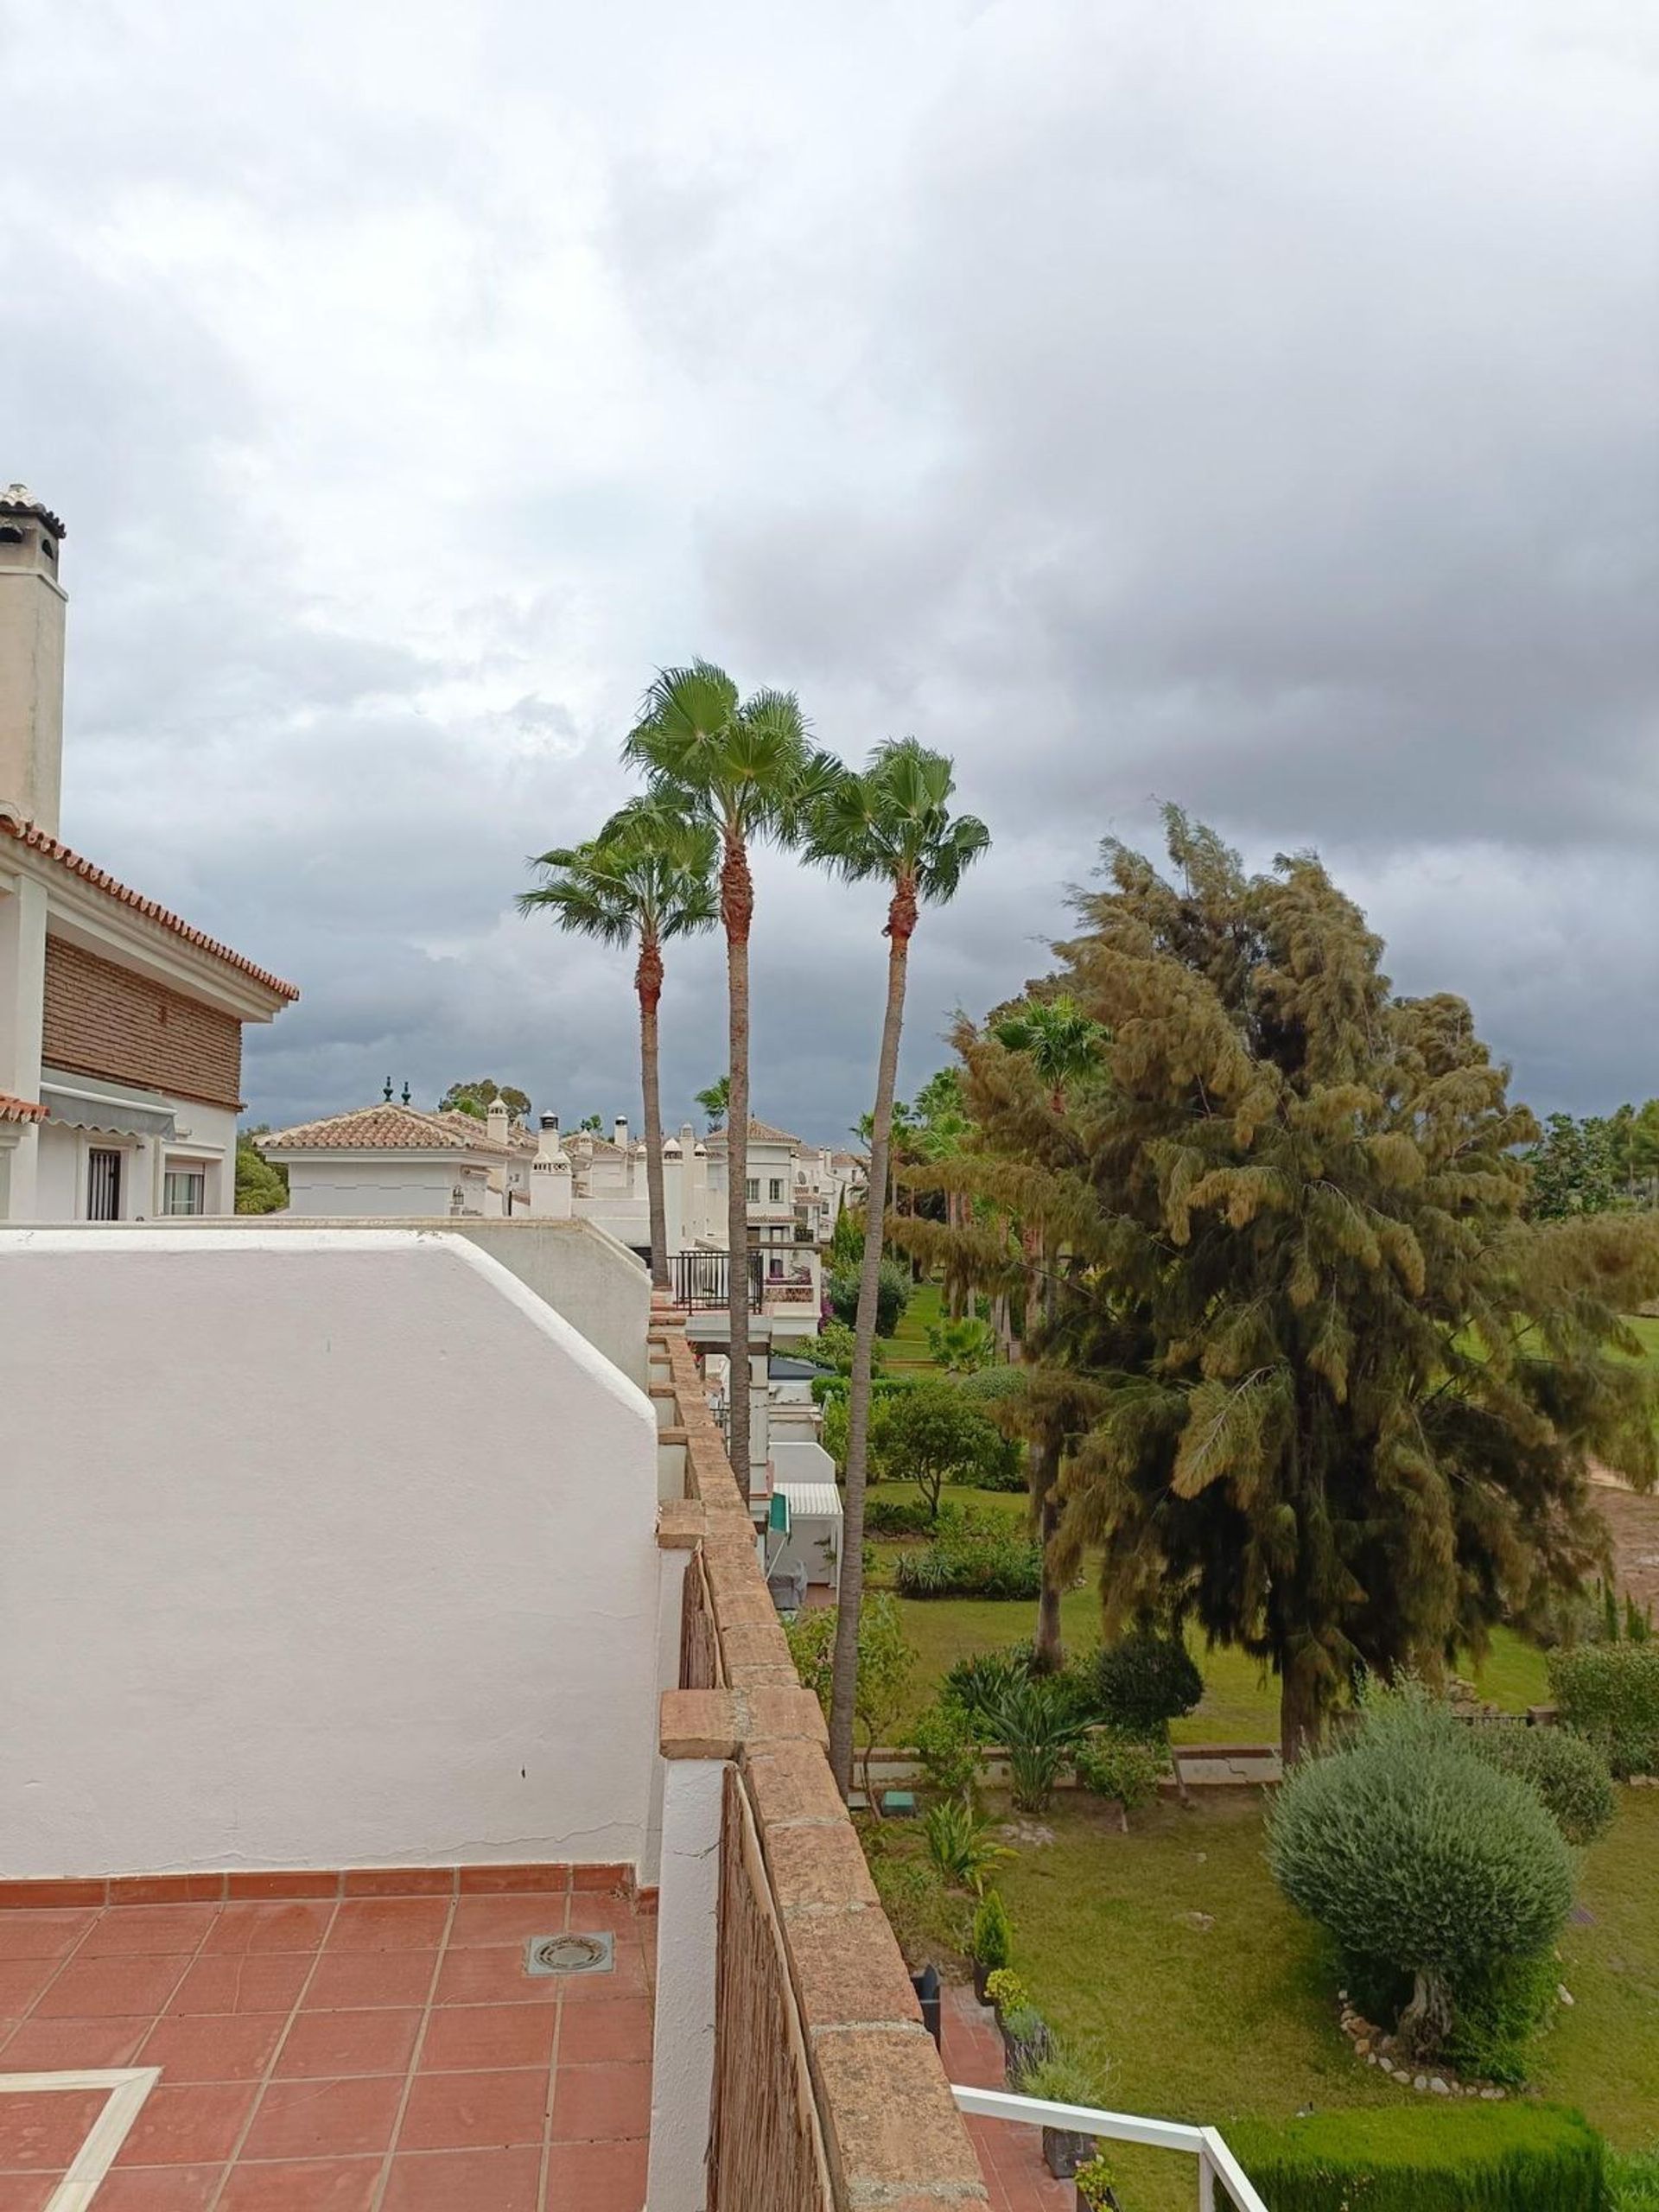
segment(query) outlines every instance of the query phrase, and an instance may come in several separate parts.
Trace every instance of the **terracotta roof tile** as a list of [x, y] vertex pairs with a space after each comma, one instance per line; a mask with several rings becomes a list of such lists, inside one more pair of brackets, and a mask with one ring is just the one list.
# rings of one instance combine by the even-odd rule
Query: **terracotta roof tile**
[[[748, 1125], [748, 1135], [750, 1142], [782, 1143], [798, 1147], [804, 1141], [797, 1136], [751, 1116]], [[707, 1141], [710, 1151], [723, 1151], [727, 1148], [728, 1132], [723, 1128], [711, 1133]]]
[[380, 1103], [265, 1135], [256, 1141], [263, 1150], [321, 1150], [449, 1151], [502, 1156], [519, 1147], [501, 1144], [491, 1137], [482, 1122], [460, 1112], [429, 1112], [396, 1103]]
[[43, 1104], [25, 1100], [0, 1090], [0, 1122], [23, 1122], [44, 1121], [48, 1110]]
[[300, 997], [298, 988], [185, 922], [181, 917], [124, 885], [34, 823], [0, 810], [0, 829], [29, 849], [36, 850], [105, 894], [149, 918], [194, 946], [291, 1002]]
[[0, 491], [0, 514], [28, 515], [38, 518], [60, 539], [67, 535], [61, 519], [22, 483], [13, 482]]

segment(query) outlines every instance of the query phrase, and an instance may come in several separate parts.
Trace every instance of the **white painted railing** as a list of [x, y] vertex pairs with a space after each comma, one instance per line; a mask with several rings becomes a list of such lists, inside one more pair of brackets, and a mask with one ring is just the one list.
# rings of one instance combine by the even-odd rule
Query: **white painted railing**
[[957, 2107], [970, 2115], [1058, 2129], [1096, 2138], [1186, 2153], [1198, 2158], [1198, 2212], [1268, 2212], [1267, 2207], [1218, 2133], [1212, 2128], [1113, 2113], [1090, 2107], [1052, 2103], [1013, 2093], [951, 2085]]

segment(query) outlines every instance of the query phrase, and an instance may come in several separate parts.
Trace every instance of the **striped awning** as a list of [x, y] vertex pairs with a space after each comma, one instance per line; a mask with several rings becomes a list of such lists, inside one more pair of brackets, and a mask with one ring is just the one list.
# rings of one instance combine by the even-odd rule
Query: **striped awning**
[[73, 1086], [42, 1082], [40, 1093], [48, 1122], [100, 1134], [134, 1138], [175, 1139], [176, 1133], [174, 1111], [140, 1094], [127, 1093], [111, 1087]]

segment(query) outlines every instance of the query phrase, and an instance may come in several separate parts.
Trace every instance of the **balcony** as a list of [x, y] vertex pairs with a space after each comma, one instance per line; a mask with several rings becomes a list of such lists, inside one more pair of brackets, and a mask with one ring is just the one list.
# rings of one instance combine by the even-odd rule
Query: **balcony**
[[[8, 1728], [0, 1742], [0, 1959], [10, 2020], [0, 2100], [0, 2203], [280, 2212], [841, 2212], [880, 2204], [1048, 2212], [1024, 2133], [1045, 2112], [995, 2107], [961, 2039], [934, 2049], [827, 1764], [823, 1714], [797, 1681], [679, 1308], [655, 1307], [638, 1387], [461, 1231], [316, 1230], [302, 1236], [256, 1225], [182, 1231], [0, 1230], [0, 1339], [9, 1346], [8, 1452], [52, 1478], [14, 1484]], [[1199, 2204], [1260, 2212], [1204, 2130], [1103, 2114], [1086, 2117], [1192, 2153]], [[70, 1325], [120, 1353], [62, 1392], [50, 1348]], [[637, 1289], [638, 1263], [607, 1247], [617, 1280], [572, 1292], [601, 1304]], [[283, 1419], [257, 1413], [272, 1375], [282, 1376]], [[192, 1390], [173, 1387], [181, 1345], [192, 1356]]]
[[[730, 1255], [722, 1251], [696, 1251], [672, 1255], [670, 1264], [673, 1294], [678, 1308], [688, 1313], [728, 1310], [730, 1295]], [[749, 1307], [752, 1312], [762, 1311], [764, 1258], [760, 1251], [751, 1251], [747, 1258], [749, 1283]]]

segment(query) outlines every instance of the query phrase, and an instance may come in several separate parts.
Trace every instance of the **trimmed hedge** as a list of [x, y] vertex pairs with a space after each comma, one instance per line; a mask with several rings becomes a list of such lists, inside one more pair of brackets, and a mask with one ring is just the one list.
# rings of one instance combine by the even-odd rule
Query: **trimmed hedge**
[[1596, 1745], [1607, 1758], [1615, 1775], [1622, 1777], [1659, 1770], [1659, 1641], [1581, 1646], [1552, 1651], [1548, 1661], [1549, 1678], [1562, 1725]]
[[1225, 2129], [1226, 2139], [1271, 2212], [1604, 2212], [1605, 2146], [1580, 2115], [1566, 2108], [1516, 2102], [1358, 2108], [1318, 2113], [1278, 2125], [1245, 2120]]

